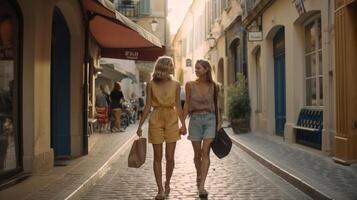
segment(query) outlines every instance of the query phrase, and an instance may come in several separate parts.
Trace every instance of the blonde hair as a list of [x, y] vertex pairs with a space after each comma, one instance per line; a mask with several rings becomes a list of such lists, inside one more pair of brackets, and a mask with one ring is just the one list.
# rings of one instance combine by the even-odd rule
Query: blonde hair
[[216, 83], [213, 81], [212, 74], [212, 68], [208, 60], [202, 59], [200, 59], [196, 61], [196, 65], [199, 64], [204, 68], [207, 70], [205, 79], [206, 79], [207, 82], [212, 83]]
[[171, 71], [174, 66], [173, 65], [173, 60], [171, 57], [167, 56], [162, 56], [158, 58], [155, 64], [154, 71], [152, 75], [152, 80], [157, 81], [161, 81], [167, 79], [171, 80]]

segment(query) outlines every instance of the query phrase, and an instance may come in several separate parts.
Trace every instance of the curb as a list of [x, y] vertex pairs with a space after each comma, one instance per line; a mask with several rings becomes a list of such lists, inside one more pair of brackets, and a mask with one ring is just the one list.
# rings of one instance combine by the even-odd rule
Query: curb
[[132, 144], [132, 143], [137, 136], [136, 134], [133, 134], [125, 143], [121, 145], [109, 159], [95, 172], [85, 181], [70, 194], [66, 197], [63, 199], [67, 200], [71, 200], [80, 199], [80, 197], [91, 189], [91, 188], [97, 181], [98, 180], [105, 175], [110, 168], [110, 165], [113, 161], [116, 156], [126, 150], [127, 147]]
[[294, 175], [288, 172], [282, 168], [275, 164], [256, 152], [254, 150], [238, 141], [233, 137], [231, 135], [231, 139], [234, 144], [247, 153], [260, 163], [282, 178], [303, 192], [309, 196], [314, 199], [328, 200], [332, 200], [333, 198], [325, 194], [312, 186]]

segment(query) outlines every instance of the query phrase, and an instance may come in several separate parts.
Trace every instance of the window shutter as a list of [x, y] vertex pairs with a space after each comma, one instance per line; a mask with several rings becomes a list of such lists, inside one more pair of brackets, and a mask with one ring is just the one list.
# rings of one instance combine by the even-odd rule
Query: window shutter
[[140, 15], [150, 15], [150, 0], [140, 0]]

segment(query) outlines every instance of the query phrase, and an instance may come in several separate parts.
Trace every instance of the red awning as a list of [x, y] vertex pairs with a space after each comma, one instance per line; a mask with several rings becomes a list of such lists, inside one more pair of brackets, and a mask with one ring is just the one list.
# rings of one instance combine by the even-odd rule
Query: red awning
[[93, 36], [100, 46], [102, 50], [101, 53], [102, 57], [136, 60], [154, 61], [161, 55], [165, 54], [165, 49], [158, 38], [114, 9], [114, 4], [107, 0], [82, 0], [85, 8], [93, 13], [92, 17], [90, 19], [89, 28]]

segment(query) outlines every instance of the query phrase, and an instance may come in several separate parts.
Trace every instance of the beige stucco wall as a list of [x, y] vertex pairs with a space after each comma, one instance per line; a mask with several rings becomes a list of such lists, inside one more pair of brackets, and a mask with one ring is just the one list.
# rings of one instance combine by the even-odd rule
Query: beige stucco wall
[[52, 0], [35, 0], [31, 1], [23, 0], [18, 0], [23, 16], [24, 29], [23, 48], [23, 112], [22, 126], [23, 130], [23, 163], [25, 171], [36, 172], [49, 169], [53, 166], [53, 150], [50, 146], [50, 83], [51, 49], [52, 15], [54, 6], [57, 5], [64, 15], [67, 21], [71, 36], [71, 122], [71, 156], [79, 156], [82, 152], [82, 99], [83, 93], [81, 88], [83, 79], [84, 33], [80, 8], [77, 1], [64, 0], [60, 1]]
[[[287, 141], [294, 142], [294, 132], [292, 127], [296, 122], [301, 108], [305, 106], [304, 87], [304, 68], [305, 64], [304, 47], [304, 24], [299, 21], [304, 21], [298, 14], [294, 5], [290, 1], [280, 0], [276, 0], [263, 14], [263, 41], [259, 42], [248, 42], [249, 89], [252, 102], [252, 113], [251, 124], [253, 131], [260, 131], [275, 135], [275, 114], [274, 91], [274, 71], [273, 44], [272, 39], [280, 25], [285, 27], [285, 38], [286, 102], [286, 121], [284, 134]], [[322, 0], [305, 0], [305, 7], [307, 12], [316, 11], [321, 11], [322, 32], [323, 82], [324, 104], [322, 108], [324, 112], [324, 125], [322, 150], [326, 152], [330, 152], [332, 146], [330, 136], [334, 131], [333, 96], [330, 94], [333, 93], [333, 81], [328, 72], [333, 69], [332, 50], [332, 40], [328, 25], [328, 1]], [[256, 78], [255, 76], [256, 68], [254, 56], [254, 50], [260, 46], [261, 50], [261, 60], [260, 58], [262, 77], [262, 113], [255, 113], [256, 108]]]
[[[159, 38], [162, 44], [166, 48], [166, 52], [170, 50], [170, 45], [168, 25], [166, 17], [167, 15], [167, 0], [156, 0], [154, 1], [150, 1], [150, 12], [151, 12], [149, 16], [140, 16], [139, 18], [135, 19], [134, 18], [135, 22], [148, 31], [152, 33], [158, 38]], [[139, 70], [141, 75], [141, 79], [140, 81], [144, 82], [148, 82], [151, 78], [151, 74], [153, 70], [154, 66], [154, 62], [142, 61], [136, 61], [136, 66], [137, 66]], [[158, 22], [157, 30], [155, 31], [152, 30], [151, 24], [154, 19]]]
[[[176, 60], [177, 67], [183, 69], [184, 73], [184, 83], [195, 79], [196, 77], [194, 73], [194, 64], [198, 59], [207, 58], [211, 63], [214, 71], [213, 75], [215, 80], [217, 80], [218, 68], [218, 64], [220, 60], [223, 60], [223, 69], [223, 80], [222, 87], [224, 88], [222, 96], [224, 114], [227, 115], [227, 101], [228, 79], [228, 65], [226, 53], [226, 44], [225, 31], [242, 12], [238, 1], [232, 1], [231, 7], [221, 13], [221, 17], [212, 24], [207, 25], [212, 28], [211, 32], [216, 39], [216, 46], [210, 49], [206, 40], [208, 35], [205, 36], [198, 46], [194, 46], [192, 51], [187, 51], [186, 55], [182, 54], [182, 47], [185, 47], [182, 43], [185, 39], [188, 41], [191, 34], [194, 38], [191, 42], [195, 43], [195, 34], [201, 32], [205, 27], [200, 25], [198, 20], [202, 14], [205, 19], [205, 3], [208, 1], [194, 0], [182, 23], [182, 24], [174, 38], [172, 43], [174, 46], [174, 53]], [[186, 67], [186, 59], [192, 59], [192, 67]], [[192, 45], [188, 42], [186, 46]]]

